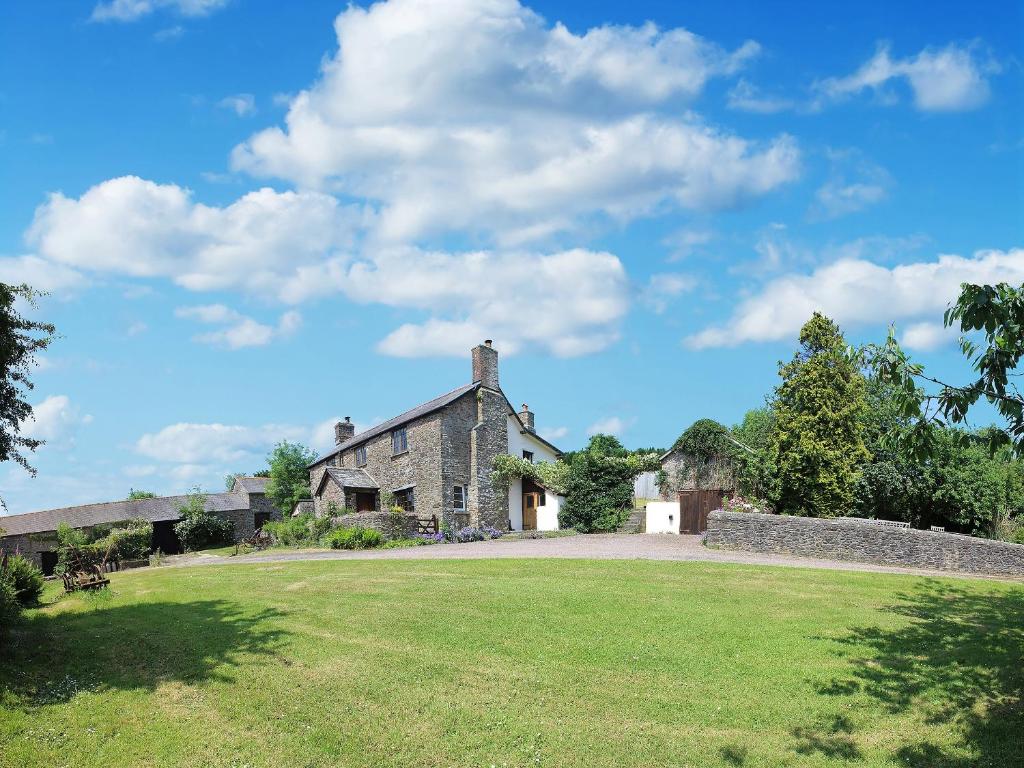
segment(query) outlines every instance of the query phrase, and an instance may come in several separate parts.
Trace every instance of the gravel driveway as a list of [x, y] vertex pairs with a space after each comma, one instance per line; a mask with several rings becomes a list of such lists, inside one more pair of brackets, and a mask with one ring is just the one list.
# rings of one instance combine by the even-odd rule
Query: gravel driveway
[[424, 559], [548, 558], [587, 559], [632, 559], [686, 561], [703, 561], [843, 570], [975, 578], [986, 578], [974, 575], [915, 569], [908, 569], [863, 563], [843, 562], [783, 555], [714, 550], [703, 547], [700, 536], [680, 535], [593, 534], [540, 539], [503, 539], [462, 544], [441, 544], [385, 550], [345, 551], [276, 551], [232, 557], [201, 556], [194, 559], [180, 561], [180, 565], [208, 565], [276, 562], [298, 560], [386, 559], [391, 560]]

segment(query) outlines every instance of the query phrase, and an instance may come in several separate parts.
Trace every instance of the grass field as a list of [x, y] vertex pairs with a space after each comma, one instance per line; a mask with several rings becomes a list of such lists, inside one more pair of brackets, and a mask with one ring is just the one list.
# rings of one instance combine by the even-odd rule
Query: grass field
[[0, 654], [0, 765], [5, 766], [685, 766], [913, 766], [939, 768], [1024, 765], [1024, 586], [1008, 583], [697, 563], [500, 560], [496, 561], [330, 561], [153, 569], [115, 574], [108, 595], [61, 597], [52, 584], [44, 607], [28, 612]]

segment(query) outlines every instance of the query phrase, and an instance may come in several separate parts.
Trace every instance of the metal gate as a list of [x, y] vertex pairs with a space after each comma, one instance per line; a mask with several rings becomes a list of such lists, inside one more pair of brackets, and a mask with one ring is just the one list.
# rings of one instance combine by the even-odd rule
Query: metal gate
[[721, 508], [727, 491], [719, 489], [679, 490], [680, 524], [680, 534], [701, 534], [707, 529], [707, 519], [710, 511]]

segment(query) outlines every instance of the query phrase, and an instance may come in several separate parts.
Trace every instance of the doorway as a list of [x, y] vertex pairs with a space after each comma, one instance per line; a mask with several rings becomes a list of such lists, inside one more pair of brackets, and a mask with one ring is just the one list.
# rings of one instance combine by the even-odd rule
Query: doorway
[[540, 504], [540, 493], [534, 492], [523, 492], [522, 497], [523, 508], [522, 517], [523, 522], [522, 525], [523, 530], [537, 530], [537, 509]]
[[356, 495], [356, 512], [373, 512], [376, 508], [376, 494], [369, 492], [358, 492]]

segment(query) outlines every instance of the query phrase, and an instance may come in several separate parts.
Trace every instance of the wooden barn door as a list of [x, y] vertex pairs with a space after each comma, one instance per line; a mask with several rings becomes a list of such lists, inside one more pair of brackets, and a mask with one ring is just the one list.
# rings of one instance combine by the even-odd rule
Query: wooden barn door
[[680, 518], [680, 533], [696, 535], [704, 532], [707, 528], [707, 519], [710, 511], [720, 508], [725, 496], [725, 490], [716, 490], [700, 489], [696, 490], [679, 490]]

